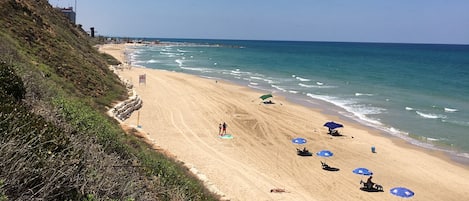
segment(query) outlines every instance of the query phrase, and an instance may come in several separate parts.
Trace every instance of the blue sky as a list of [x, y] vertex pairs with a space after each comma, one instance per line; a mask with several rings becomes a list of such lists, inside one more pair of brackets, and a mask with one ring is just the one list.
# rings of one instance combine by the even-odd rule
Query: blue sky
[[[469, 0], [76, 0], [77, 22], [87, 30], [91, 27], [95, 27], [98, 35], [132, 37], [231, 39], [277, 40], [324, 41], [364, 42], [432, 43], [457, 44], [469, 44]], [[54, 6], [66, 7], [75, 5], [75, 0], [48, 0]]]

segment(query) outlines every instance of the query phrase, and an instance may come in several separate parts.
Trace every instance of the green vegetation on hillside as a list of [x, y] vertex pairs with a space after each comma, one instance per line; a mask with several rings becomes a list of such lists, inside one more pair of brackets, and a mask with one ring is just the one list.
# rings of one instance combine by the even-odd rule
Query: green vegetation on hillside
[[136, 137], [126, 134], [114, 119], [107, 116], [105, 112], [114, 102], [127, 99], [127, 91], [116, 75], [108, 69], [108, 64], [115, 64], [116, 60], [107, 55], [101, 54], [93, 47], [94, 43], [83, 30], [72, 24], [59, 12], [50, 6], [46, 0], [29, 1], [9, 0], [0, 0], [0, 196], [0, 200], [218, 200], [187, 169], [177, 162], [156, 151]]

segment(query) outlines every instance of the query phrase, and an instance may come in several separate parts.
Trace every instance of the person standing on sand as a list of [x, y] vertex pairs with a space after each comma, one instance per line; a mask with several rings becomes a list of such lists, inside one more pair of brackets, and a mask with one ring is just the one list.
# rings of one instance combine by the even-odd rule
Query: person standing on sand
[[223, 134], [222, 133], [222, 124], [220, 122], [219, 127], [219, 135]]
[[227, 125], [224, 121], [222, 127], [223, 133], [222, 131], [223, 134], [221, 135], [225, 135], [226, 133], [226, 131]]

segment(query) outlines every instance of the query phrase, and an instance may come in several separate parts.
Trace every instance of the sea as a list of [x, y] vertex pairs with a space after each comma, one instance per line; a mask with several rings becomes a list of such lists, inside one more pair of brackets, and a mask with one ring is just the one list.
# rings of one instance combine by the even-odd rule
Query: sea
[[384, 135], [401, 138], [415, 145], [429, 149], [443, 151], [456, 160], [468, 164], [469, 158], [469, 45], [419, 44], [379, 43], [323, 42], [282, 41], [185, 39], [155, 39], [146, 39], [146, 41], [160, 41], [156, 46], [152, 44], [133, 46], [126, 50], [127, 59], [134, 65], [156, 69], [186, 73], [217, 80], [225, 80], [277, 96], [284, 96], [290, 101], [320, 110], [328, 114], [339, 116], [347, 121], [351, 120], [380, 131]]

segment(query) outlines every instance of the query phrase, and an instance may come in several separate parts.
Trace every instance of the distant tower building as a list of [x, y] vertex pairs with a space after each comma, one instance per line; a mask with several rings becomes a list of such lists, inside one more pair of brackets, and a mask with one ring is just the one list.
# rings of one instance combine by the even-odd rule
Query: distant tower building
[[90, 34], [92, 38], [93, 37], [94, 39], [95, 33], [95, 28], [94, 27], [90, 27], [90, 32], [91, 30]]
[[70, 21], [74, 23], [72, 24], [76, 24], [76, 14], [74, 10], [73, 11], [73, 7], [70, 7], [66, 8], [56, 8], [58, 9], [69, 18]]

